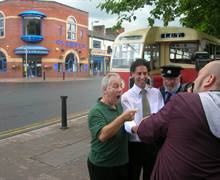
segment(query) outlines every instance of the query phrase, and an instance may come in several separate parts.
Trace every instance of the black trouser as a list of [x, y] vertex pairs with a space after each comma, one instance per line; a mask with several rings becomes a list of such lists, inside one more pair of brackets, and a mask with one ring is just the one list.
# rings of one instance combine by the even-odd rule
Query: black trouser
[[128, 164], [120, 166], [108, 167], [100, 167], [93, 164], [88, 159], [87, 163], [90, 177], [90, 180], [128, 180]]
[[140, 178], [141, 169], [143, 168], [143, 180], [149, 180], [155, 162], [158, 149], [154, 144], [147, 144], [140, 142], [129, 142], [129, 180], [139, 180]]

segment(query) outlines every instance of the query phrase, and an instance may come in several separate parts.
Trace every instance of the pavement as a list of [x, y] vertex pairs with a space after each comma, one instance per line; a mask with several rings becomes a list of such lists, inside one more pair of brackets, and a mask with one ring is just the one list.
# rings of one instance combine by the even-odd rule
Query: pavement
[[23, 133], [0, 140], [0, 180], [89, 180], [89, 177], [87, 167], [87, 156], [89, 149], [89, 145], [90, 137], [87, 125], [87, 114], [82, 114], [82, 116], [78, 116], [68, 119], [68, 129], [61, 129], [61, 123], [58, 123], [38, 129]]
[[44, 81], [43, 78], [33, 78], [35, 77], [31, 78], [32, 77], [28, 78], [0, 78], [0, 82], [3, 83], [14, 82], [18, 83], [21, 82], [19, 83], [30, 82], [55, 82], [59, 81], [59, 82], [63, 81], [61, 82], [70, 81], [85, 80], [86, 80], [97, 77], [98, 76], [92, 76], [88, 77], [82, 77], [70, 78], [68, 77], [64, 79], [66, 80], [64, 80], [61, 78], [46, 78]]

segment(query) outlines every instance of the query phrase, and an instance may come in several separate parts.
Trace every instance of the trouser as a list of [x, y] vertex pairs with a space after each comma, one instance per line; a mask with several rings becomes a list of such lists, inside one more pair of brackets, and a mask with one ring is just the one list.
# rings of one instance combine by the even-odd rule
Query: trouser
[[129, 142], [129, 165], [129, 180], [140, 180], [141, 168], [143, 171], [143, 180], [149, 180], [151, 175], [156, 158], [157, 153], [158, 149], [155, 145], [151, 144], [147, 144], [140, 142]]
[[123, 166], [106, 167], [100, 167], [95, 165], [91, 163], [89, 159], [87, 160], [87, 164], [89, 172], [90, 180], [128, 180], [128, 164], [122, 165]]

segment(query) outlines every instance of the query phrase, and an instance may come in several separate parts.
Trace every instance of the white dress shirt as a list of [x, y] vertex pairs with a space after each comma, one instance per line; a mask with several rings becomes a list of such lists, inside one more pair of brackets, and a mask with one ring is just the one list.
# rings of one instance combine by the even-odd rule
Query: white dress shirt
[[[125, 111], [129, 109], [137, 109], [137, 111], [136, 113], [133, 121], [129, 121], [125, 122], [125, 129], [130, 135], [130, 141], [139, 142], [140, 142], [140, 140], [137, 135], [137, 134], [132, 133], [131, 128], [135, 126], [140, 124], [141, 120], [143, 119], [142, 106], [142, 95], [140, 94], [141, 90], [141, 88], [134, 84], [134, 86], [122, 95], [121, 100], [124, 112]], [[149, 102], [151, 113], [151, 114], [154, 113], [158, 112], [164, 105], [163, 97], [158, 89], [152, 87], [148, 87], [146, 86], [145, 90], [147, 91], [146, 95]]]

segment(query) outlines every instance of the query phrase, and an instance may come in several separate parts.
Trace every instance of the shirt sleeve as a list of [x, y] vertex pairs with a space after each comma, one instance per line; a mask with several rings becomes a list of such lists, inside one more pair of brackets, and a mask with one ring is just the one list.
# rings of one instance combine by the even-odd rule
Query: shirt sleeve
[[131, 134], [133, 134], [132, 129], [132, 127], [137, 126], [136, 122], [134, 120], [132, 121], [128, 121], [124, 123], [125, 131]]
[[106, 124], [106, 122], [104, 118], [101, 113], [100, 113], [98, 109], [95, 109], [91, 111], [88, 116], [88, 124], [92, 139], [94, 139], [98, 137], [99, 133], [101, 130]]
[[[130, 99], [128, 99], [127, 94], [124, 94], [121, 99], [121, 103], [123, 108], [123, 112], [124, 111], [131, 109], [134, 109], [134, 106], [133, 108], [131, 101], [132, 101], [131, 97]], [[131, 134], [133, 134], [131, 130], [132, 128], [133, 127], [137, 125], [135, 121], [134, 120], [132, 121], [128, 121], [124, 123], [124, 125], [125, 131]]]

